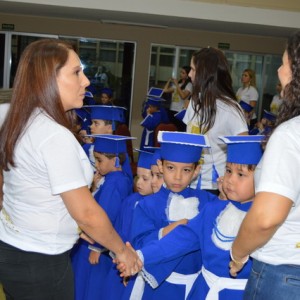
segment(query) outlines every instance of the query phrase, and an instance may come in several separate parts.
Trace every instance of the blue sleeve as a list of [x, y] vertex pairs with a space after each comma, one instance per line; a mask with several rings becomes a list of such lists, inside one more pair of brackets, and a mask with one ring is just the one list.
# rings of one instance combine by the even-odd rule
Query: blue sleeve
[[192, 229], [185, 225], [180, 225], [160, 240], [151, 242], [146, 246], [140, 249], [144, 257], [145, 268], [149, 268], [153, 264], [157, 264], [169, 262], [175, 259], [177, 259], [189, 253], [200, 249], [200, 243], [198, 235], [195, 233], [194, 228]]
[[131, 239], [132, 243], [135, 248], [140, 248], [147, 244], [153, 240], [158, 240], [158, 236], [160, 228], [165, 226], [158, 226], [153, 210], [150, 210], [148, 206], [145, 204], [145, 200], [141, 200], [134, 210], [131, 231]]
[[159, 113], [153, 113], [155, 114], [147, 115], [146, 118], [141, 122], [141, 126], [149, 130], [154, 130], [161, 122], [161, 114]]

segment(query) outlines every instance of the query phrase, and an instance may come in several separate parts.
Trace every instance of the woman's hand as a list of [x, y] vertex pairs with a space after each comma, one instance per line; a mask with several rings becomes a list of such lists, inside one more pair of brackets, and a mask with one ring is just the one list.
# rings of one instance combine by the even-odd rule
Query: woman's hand
[[244, 264], [240, 262], [234, 262], [232, 259], [229, 264], [230, 271], [229, 269], [230, 274], [232, 277], [236, 277], [238, 272], [243, 268]]
[[116, 253], [116, 256], [114, 260], [113, 259], [114, 263], [117, 263], [117, 269], [121, 272], [120, 276], [122, 277], [126, 277], [134, 275], [139, 272], [142, 268], [143, 264], [141, 260], [139, 258], [136, 252], [128, 242], [127, 242], [125, 247], [119, 252], [121, 253]]

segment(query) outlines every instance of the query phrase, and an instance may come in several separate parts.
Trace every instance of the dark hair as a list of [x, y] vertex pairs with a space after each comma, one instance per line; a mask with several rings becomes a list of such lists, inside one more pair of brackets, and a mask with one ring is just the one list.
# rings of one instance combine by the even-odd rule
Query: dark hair
[[241, 171], [243, 167], [243, 166], [247, 167], [248, 171], [252, 171], [254, 172], [256, 168], [257, 165], [253, 164], [239, 164], [230, 162], [226, 162], [230, 165], [234, 164], [239, 166], [238, 167]]
[[54, 121], [70, 130], [74, 129], [76, 121], [76, 115], [73, 111], [65, 112], [61, 100], [57, 84], [57, 76], [60, 70], [66, 63], [68, 59], [70, 50], [75, 50], [73, 45], [63, 41], [54, 39], [42, 39], [34, 42], [28, 45], [22, 54], [15, 77], [14, 82], [10, 108], [5, 122], [0, 131], [0, 169], [9, 170], [8, 165], [15, 166], [14, 159], [14, 152], [17, 141], [24, 132], [27, 123], [34, 109], [39, 108], [43, 109]]
[[210, 48], [204, 48], [196, 52], [192, 56], [192, 61], [195, 67], [195, 78], [193, 84], [192, 102], [195, 114], [199, 116], [199, 122], [200, 134], [204, 128], [206, 131], [212, 128], [214, 124], [216, 115], [216, 110], [217, 106], [216, 101], [218, 99], [223, 102], [232, 107], [240, 114], [241, 118], [245, 118], [243, 112], [237, 104], [236, 97], [232, 85], [232, 81], [227, 60], [223, 52], [217, 49], [209, 47]]
[[114, 159], [112, 158], [118, 157], [119, 159], [120, 165], [123, 165], [126, 160], [127, 156], [126, 158], [126, 153], [120, 153], [118, 154], [106, 153], [94, 151], [96, 152], [103, 155], [109, 159]]
[[[188, 83], [191, 82], [191, 78], [188, 76], [187, 77], [187, 79], [185, 81], [180, 87], [181, 90], [184, 90]], [[185, 71], [187, 75], [189, 74], [191, 69], [191, 67], [189, 66], [182, 66], [181, 69], [185, 70]], [[182, 83], [182, 79], [180, 79], [178, 83]]]
[[300, 115], [300, 31], [297, 31], [289, 37], [287, 42], [286, 49], [287, 54], [289, 63], [291, 68], [292, 77], [290, 82], [286, 85], [283, 91], [283, 98], [284, 100], [282, 104], [279, 109], [279, 113], [276, 121], [274, 129], [284, 122], [295, 117]]

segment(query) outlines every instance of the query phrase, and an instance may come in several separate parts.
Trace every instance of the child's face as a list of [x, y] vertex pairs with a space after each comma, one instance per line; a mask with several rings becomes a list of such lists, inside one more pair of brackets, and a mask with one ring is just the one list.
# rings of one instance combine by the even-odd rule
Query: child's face
[[93, 119], [92, 122], [91, 127], [90, 125], [91, 134], [112, 134], [112, 126], [113, 125], [109, 124], [106, 125], [104, 120], [97, 119]]
[[158, 107], [157, 106], [149, 105], [148, 109], [148, 113], [152, 114], [153, 113], [158, 111]]
[[97, 171], [103, 176], [104, 176], [109, 173], [117, 170], [117, 168], [115, 166], [115, 158], [111, 158], [111, 159], [102, 154], [98, 152], [94, 152], [95, 162]]
[[253, 199], [255, 194], [254, 187], [254, 170], [249, 170], [247, 165], [243, 165], [232, 163], [226, 163], [226, 167], [223, 184], [223, 189], [228, 199], [239, 202], [243, 203], [249, 201]]
[[102, 104], [106, 104], [110, 103], [111, 98], [106, 94], [104, 93], [102, 93], [100, 99], [102, 103]]
[[143, 195], [147, 195], [152, 194], [151, 179], [152, 179], [151, 174], [151, 170], [139, 167], [137, 169], [137, 174], [136, 189], [139, 194]]
[[162, 166], [160, 163], [160, 170], [163, 174], [164, 181], [167, 187], [167, 188], [176, 193], [180, 192], [186, 188], [190, 183], [195, 176], [197, 176], [200, 170], [200, 166], [195, 167], [195, 163], [183, 163], [175, 162], [164, 160]]
[[161, 173], [158, 166], [156, 165], [152, 165], [151, 168], [152, 177], [151, 184], [153, 192], [154, 193], [158, 192], [159, 191], [161, 187], [164, 182], [163, 175], [163, 173]]

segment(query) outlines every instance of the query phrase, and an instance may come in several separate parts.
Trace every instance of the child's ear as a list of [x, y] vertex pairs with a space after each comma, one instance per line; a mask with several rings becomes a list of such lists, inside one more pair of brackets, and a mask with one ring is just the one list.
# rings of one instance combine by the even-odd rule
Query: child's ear
[[198, 176], [201, 170], [201, 166], [202, 165], [198, 164], [195, 169], [194, 171], [193, 178], [194, 179], [196, 179]]
[[159, 159], [157, 159], [157, 165], [160, 173], [163, 173], [163, 168], [162, 161]]

